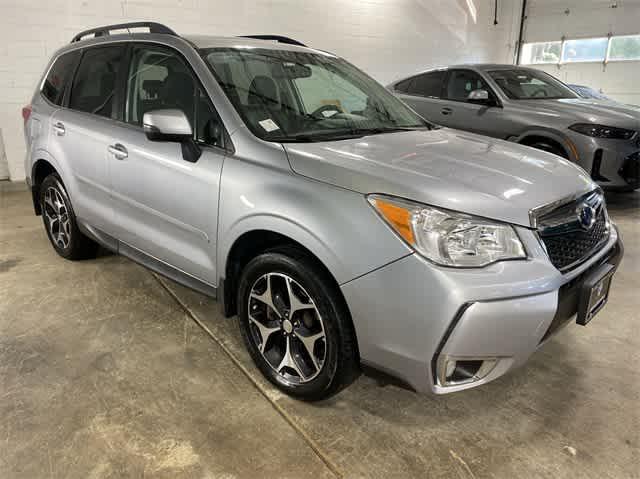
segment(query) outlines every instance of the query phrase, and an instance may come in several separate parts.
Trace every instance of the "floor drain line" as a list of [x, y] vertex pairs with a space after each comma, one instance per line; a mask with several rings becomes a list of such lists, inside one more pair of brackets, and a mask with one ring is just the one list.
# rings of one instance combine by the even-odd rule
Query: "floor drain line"
[[155, 273], [151, 273], [162, 287], [198, 326], [217, 343], [234, 364], [283, 418], [303, 439], [318, 457], [336, 477], [340, 478], [344, 477], [338, 468], [327, 456], [321, 449], [314, 439], [309, 436], [282, 407], [269, 397], [269, 395], [265, 389], [253, 376], [250, 372], [240, 361], [236, 356], [198, 317], [177, 295], [165, 282], [163, 278]]

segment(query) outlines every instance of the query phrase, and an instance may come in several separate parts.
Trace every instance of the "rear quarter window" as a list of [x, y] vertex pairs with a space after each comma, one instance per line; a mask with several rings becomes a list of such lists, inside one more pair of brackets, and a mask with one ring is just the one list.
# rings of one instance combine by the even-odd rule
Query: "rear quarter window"
[[52, 103], [59, 106], [62, 104], [65, 88], [71, 77], [76, 66], [81, 52], [78, 50], [61, 55], [57, 58], [51, 67], [43, 83], [41, 92], [44, 97]]
[[415, 76], [406, 80], [400, 82], [395, 85], [395, 90], [400, 92], [405, 93], [409, 92], [411, 85], [414, 80]]

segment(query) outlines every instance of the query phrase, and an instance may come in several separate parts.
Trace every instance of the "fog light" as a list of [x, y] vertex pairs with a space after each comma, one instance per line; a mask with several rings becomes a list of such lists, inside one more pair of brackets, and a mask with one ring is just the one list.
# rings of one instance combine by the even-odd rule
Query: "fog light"
[[484, 378], [492, 371], [498, 362], [498, 358], [493, 357], [489, 358], [473, 358], [461, 357], [441, 356], [438, 361], [438, 369], [437, 373], [439, 386], [452, 386], [466, 384], [474, 382]]

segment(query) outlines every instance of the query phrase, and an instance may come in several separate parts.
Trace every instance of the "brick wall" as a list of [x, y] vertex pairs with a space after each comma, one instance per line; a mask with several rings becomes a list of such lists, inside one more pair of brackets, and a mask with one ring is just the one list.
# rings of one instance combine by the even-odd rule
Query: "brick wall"
[[95, 26], [126, 21], [149, 20], [165, 23], [179, 33], [229, 35], [254, 34], [280, 34], [293, 37], [315, 47], [334, 52], [348, 59], [384, 83], [403, 75], [432, 66], [473, 61], [511, 62], [517, 31], [517, 18], [520, 0], [499, 1], [499, 25], [493, 26], [494, 0], [237, 0], [229, 1], [193, 0], [0, 0], [0, 178], [6, 175], [7, 167], [12, 180], [24, 179], [23, 163], [24, 149], [21, 108], [29, 102], [36, 84], [48, 60], [55, 50], [69, 41], [79, 31]]

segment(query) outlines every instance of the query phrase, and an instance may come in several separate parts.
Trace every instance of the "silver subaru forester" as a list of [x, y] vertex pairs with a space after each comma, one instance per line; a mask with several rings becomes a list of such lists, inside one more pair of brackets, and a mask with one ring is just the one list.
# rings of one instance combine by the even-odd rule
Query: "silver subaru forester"
[[420, 392], [448, 393], [484, 384], [523, 364], [553, 333], [572, 319], [584, 325], [606, 304], [612, 277], [623, 255], [619, 234], [608, 218], [602, 191], [582, 169], [555, 155], [516, 144], [431, 125], [368, 76], [334, 54], [308, 48], [289, 38], [269, 36], [227, 38], [179, 36], [164, 25], [146, 22], [102, 27], [81, 33], [54, 55], [29, 106], [23, 109], [27, 146], [26, 169], [35, 209], [56, 252], [67, 259], [91, 258], [99, 244], [201, 292], [217, 298], [226, 317], [237, 314], [246, 345], [259, 370], [275, 385], [297, 398], [315, 400], [327, 397], [352, 382], [363, 365], [392, 376]]

